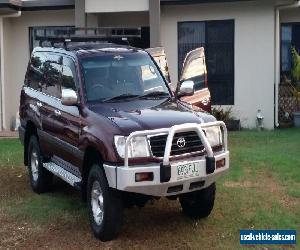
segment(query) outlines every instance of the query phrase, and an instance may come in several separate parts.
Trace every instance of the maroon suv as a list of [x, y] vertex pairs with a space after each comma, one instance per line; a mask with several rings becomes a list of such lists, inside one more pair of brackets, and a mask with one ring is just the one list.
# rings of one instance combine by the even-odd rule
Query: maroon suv
[[[227, 147], [227, 131], [223, 122], [218, 122], [210, 114], [183, 101], [186, 97], [194, 95], [194, 79], [185, 77], [179, 82], [175, 92], [171, 91], [165, 78], [154, 59], [148, 52], [127, 46], [116, 45], [107, 43], [82, 43], [59, 48], [36, 48], [32, 54], [21, 93], [20, 111], [21, 125], [19, 129], [21, 141], [24, 145], [24, 162], [28, 167], [32, 189], [37, 193], [47, 192], [51, 186], [53, 174], [81, 191], [83, 200], [87, 200], [91, 228], [96, 237], [104, 241], [115, 238], [121, 227], [123, 207], [142, 206], [151, 199], [159, 197], [167, 197], [173, 200], [178, 198], [185, 214], [194, 218], [207, 217], [213, 209], [216, 187], [215, 180], [229, 168], [229, 153]], [[184, 69], [183, 72], [193, 72], [198, 65], [194, 63], [192, 69]]]

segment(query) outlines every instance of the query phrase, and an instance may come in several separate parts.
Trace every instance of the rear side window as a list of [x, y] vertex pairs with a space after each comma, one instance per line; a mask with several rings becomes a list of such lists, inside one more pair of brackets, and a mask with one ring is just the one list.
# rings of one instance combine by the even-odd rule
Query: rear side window
[[75, 66], [73, 60], [67, 57], [65, 57], [63, 58], [62, 75], [62, 79], [61, 88], [64, 89], [71, 89], [75, 91], [76, 91], [76, 73]]
[[47, 52], [35, 52], [32, 56], [29, 64], [25, 82], [27, 86], [44, 93], [54, 97], [60, 98], [61, 94], [61, 90], [60, 87], [61, 83], [62, 67], [60, 62], [62, 57], [59, 55]]
[[44, 63], [42, 68], [43, 76], [42, 82], [42, 86], [41, 90], [42, 92], [54, 97], [59, 98], [61, 97], [61, 92], [60, 88], [61, 82], [61, 77], [62, 67], [60, 62], [61, 60], [61, 56], [53, 54], [47, 54], [47, 59]]
[[37, 52], [32, 55], [31, 60], [29, 64], [25, 81], [25, 84], [29, 87], [30, 87], [36, 90], [41, 90], [42, 75], [43, 75], [42, 71], [43, 65], [46, 59], [45, 54], [46, 53], [41, 53]]

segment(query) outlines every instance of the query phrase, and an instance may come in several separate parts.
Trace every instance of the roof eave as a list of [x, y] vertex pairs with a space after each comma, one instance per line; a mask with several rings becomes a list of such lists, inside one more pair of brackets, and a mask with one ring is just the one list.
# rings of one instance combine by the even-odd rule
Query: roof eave
[[161, 5], [184, 5], [193, 4], [210, 3], [219, 3], [232, 2], [249, 1], [253, 1], [251, 0], [161, 0]]
[[22, 9], [23, 11], [42, 10], [49, 10], [68, 9], [74, 9], [75, 7], [75, 0], [30, 0], [28, 1], [23, 1], [22, 4]]

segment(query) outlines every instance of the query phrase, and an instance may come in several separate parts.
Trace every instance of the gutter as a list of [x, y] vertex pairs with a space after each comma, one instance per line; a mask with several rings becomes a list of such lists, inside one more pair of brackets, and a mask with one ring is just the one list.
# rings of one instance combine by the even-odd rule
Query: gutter
[[275, 115], [275, 119], [274, 123], [275, 127], [279, 127], [279, 120], [278, 116], [279, 106], [278, 108], [279, 103], [278, 98], [279, 100], [279, 93], [280, 73], [280, 54], [281, 50], [280, 45], [280, 10], [296, 8], [300, 7], [300, 0], [294, 0], [293, 3], [282, 5], [277, 5], [275, 8], [275, 72], [275, 105], [274, 109]]
[[12, 14], [6, 15], [1, 15], [0, 18], [0, 28], [1, 32], [0, 37], [0, 75], [1, 73], [0, 80], [0, 125], [0, 130], [1, 132], [4, 128], [4, 124], [5, 110], [4, 105], [5, 107], [4, 90], [4, 84], [5, 80], [4, 75], [4, 44], [3, 25], [3, 19], [6, 18], [16, 18], [21, 16], [21, 11], [19, 11], [17, 12]]
[[74, 9], [75, 7], [75, 0], [29, 0], [25, 1], [22, 1], [22, 5], [20, 10], [25, 11], [29, 11], [48, 10], [53, 10], [70, 9]]

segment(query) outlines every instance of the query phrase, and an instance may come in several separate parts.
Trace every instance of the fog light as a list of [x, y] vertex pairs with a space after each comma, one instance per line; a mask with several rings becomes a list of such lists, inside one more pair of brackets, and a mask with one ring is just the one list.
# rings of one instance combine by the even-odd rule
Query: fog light
[[135, 181], [138, 182], [149, 181], [153, 181], [153, 176], [154, 178], [153, 172], [145, 172], [141, 173], [136, 173], [135, 176]]
[[225, 166], [226, 162], [225, 158], [221, 160], [218, 160], [216, 163], [216, 169], [221, 168]]

